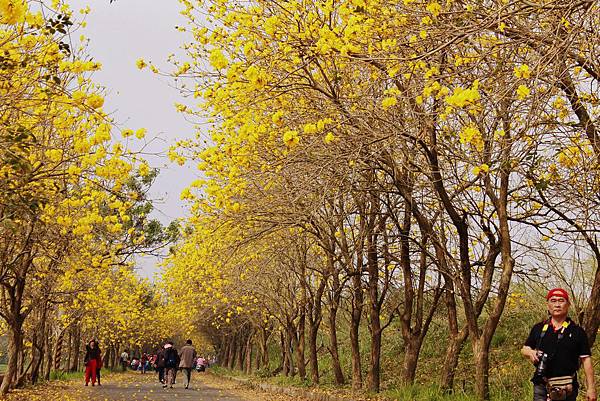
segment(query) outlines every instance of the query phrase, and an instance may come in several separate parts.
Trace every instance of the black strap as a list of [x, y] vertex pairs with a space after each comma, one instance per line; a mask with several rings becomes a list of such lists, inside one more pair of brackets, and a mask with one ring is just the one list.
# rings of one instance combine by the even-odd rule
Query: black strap
[[[560, 343], [564, 336], [564, 332], [571, 322], [569, 320], [565, 320], [565, 322], [563, 322], [561, 330], [557, 333], [557, 339], [554, 351], [552, 355], [549, 355], [549, 359], [553, 359], [558, 351], [558, 347]], [[551, 324], [551, 319], [548, 319], [544, 324], [544, 325], [536, 346], [536, 350], [540, 350], [541, 343], [548, 329]], [[554, 325], [553, 328], [554, 331]]]

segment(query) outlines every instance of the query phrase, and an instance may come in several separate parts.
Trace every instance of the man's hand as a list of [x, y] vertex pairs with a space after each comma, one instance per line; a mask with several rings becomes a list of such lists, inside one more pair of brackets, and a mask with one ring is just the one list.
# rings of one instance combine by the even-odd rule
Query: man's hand
[[537, 351], [527, 346], [525, 346], [521, 349], [521, 353], [534, 364], [538, 363], [539, 361], [537, 354]]
[[597, 401], [597, 396], [596, 392], [594, 388], [591, 388], [587, 390], [586, 395], [586, 401]]

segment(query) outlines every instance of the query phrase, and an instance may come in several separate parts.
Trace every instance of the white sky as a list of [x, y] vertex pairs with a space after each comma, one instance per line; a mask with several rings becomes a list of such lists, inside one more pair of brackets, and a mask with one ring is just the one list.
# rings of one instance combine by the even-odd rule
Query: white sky
[[[174, 105], [176, 101], [184, 103], [177, 90], [171, 87], [169, 78], [161, 78], [147, 70], [139, 71], [134, 62], [139, 58], [152, 61], [159, 67], [168, 67], [165, 61], [169, 53], [177, 53], [178, 48], [186, 39], [185, 34], [177, 31], [174, 26], [185, 24], [185, 20], [179, 13], [181, 7], [176, 0], [117, 0], [110, 4], [108, 0], [67, 0], [74, 11], [74, 19], [82, 18], [78, 10], [88, 5], [93, 9], [86, 17], [87, 27], [73, 35], [75, 41], [82, 33], [90, 39], [88, 54], [103, 65], [103, 69], [94, 75], [94, 81], [107, 88], [104, 110], [112, 113], [118, 124], [135, 130], [142, 127], [148, 130], [147, 139], [155, 138], [145, 150], [151, 153], [165, 153], [162, 157], [150, 156], [146, 157], [152, 167], [158, 167], [162, 170], [149, 195], [155, 200], [155, 216], [165, 224], [174, 219], [186, 215], [185, 206], [179, 199], [180, 192], [194, 179], [195, 172], [188, 166], [182, 167], [167, 160], [166, 149], [179, 138], [193, 137], [194, 133], [193, 125], [186, 121], [183, 116], [175, 111]], [[139, 274], [150, 278], [157, 270], [157, 260], [152, 258], [141, 258]]]

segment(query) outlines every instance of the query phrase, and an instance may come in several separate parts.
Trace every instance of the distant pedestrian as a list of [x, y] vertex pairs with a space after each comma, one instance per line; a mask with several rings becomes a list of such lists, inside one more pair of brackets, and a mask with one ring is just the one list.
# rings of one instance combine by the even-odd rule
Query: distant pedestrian
[[154, 366], [158, 373], [159, 382], [163, 384], [165, 384], [165, 348], [161, 348], [157, 353], [155, 362]]
[[123, 372], [125, 372], [129, 363], [129, 358], [128, 351], [129, 350], [125, 349], [120, 356], [120, 360], [122, 367]]
[[140, 369], [142, 374], [145, 374], [148, 367], [148, 364], [149, 358], [148, 354], [144, 352], [142, 355], [140, 363]]
[[183, 346], [179, 354], [180, 359], [179, 368], [184, 371], [184, 384], [185, 390], [189, 388], [191, 378], [191, 374], [196, 357], [196, 351], [192, 344], [192, 340], [188, 339], [185, 346]]
[[208, 363], [206, 359], [201, 356], [197, 358], [196, 363], [196, 370], [199, 372], [204, 372], [206, 368]]
[[163, 388], [169, 387], [172, 388], [175, 380], [176, 371], [180, 361], [178, 353], [174, 346], [173, 342], [170, 341], [165, 344], [164, 348], [165, 368], [165, 383], [163, 384]]
[[97, 382], [98, 386], [101, 386], [101, 369], [103, 366], [102, 353], [99, 347], [99, 344], [97, 344], [98, 350], [98, 356], [96, 370], [96, 374]]
[[92, 382], [92, 386], [95, 386], [96, 380], [98, 361], [100, 358], [100, 351], [95, 340], [91, 339], [86, 347], [86, 353], [84, 359], [84, 363], [86, 368], [85, 373], [85, 386], [88, 386], [90, 378]]

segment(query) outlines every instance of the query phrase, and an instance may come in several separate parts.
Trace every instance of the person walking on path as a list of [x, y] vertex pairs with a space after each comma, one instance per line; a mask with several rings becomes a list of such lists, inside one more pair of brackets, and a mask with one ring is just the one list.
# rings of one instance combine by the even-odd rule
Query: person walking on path
[[184, 384], [185, 390], [189, 388], [193, 366], [196, 359], [196, 351], [192, 344], [192, 340], [188, 339], [185, 346], [182, 347], [179, 354], [180, 360], [179, 368], [184, 371]]
[[125, 372], [129, 363], [128, 361], [129, 357], [127, 350], [125, 349], [120, 356], [120, 359], [122, 367], [123, 372]]
[[95, 340], [91, 339], [86, 347], [86, 353], [84, 358], [85, 370], [85, 386], [88, 386], [90, 378], [92, 382], [92, 386], [95, 386], [98, 362], [100, 358], [100, 351]]
[[165, 344], [164, 348], [165, 368], [165, 383], [163, 384], [163, 388], [169, 387], [172, 388], [175, 380], [176, 370], [180, 362], [178, 353], [174, 346], [173, 342], [170, 341]]
[[586, 379], [586, 401], [597, 401], [597, 396], [595, 386], [594, 374], [590, 348], [585, 331], [568, 317], [568, 310], [570, 305], [567, 291], [561, 288], [556, 288], [549, 291], [546, 297], [549, 316], [548, 319], [533, 326], [527, 339], [521, 350], [522, 355], [533, 363], [536, 367], [532, 381], [534, 385], [533, 401], [557, 400], [576, 401], [579, 389], [579, 384], [577, 380], [577, 372], [580, 366], [583, 365]]
[[101, 386], [101, 369], [103, 366], [102, 353], [100, 349], [98, 344], [96, 344], [98, 349], [98, 356], [96, 370], [96, 374], [97, 382], [98, 386]]
[[158, 377], [159, 381], [161, 384], [165, 384], [165, 348], [161, 348], [163, 349], [158, 350], [156, 354], [154, 365], [153, 365], [156, 370], [158, 373]]
[[142, 355], [140, 362], [141, 372], [143, 374], [145, 374], [148, 367], [148, 363], [149, 359], [148, 354], [144, 352]]

